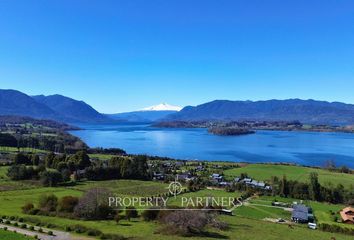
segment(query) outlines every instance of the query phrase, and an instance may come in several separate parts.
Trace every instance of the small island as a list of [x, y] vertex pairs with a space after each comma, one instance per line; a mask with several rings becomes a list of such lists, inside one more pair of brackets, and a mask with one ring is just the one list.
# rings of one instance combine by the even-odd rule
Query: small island
[[255, 131], [243, 128], [227, 127], [210, 127], [209, 129], [208, 127], [208, 132], [213, 134], [216, 135], [229, 136], [233, 136], [242, 135], [251, 134], [255, 133]]

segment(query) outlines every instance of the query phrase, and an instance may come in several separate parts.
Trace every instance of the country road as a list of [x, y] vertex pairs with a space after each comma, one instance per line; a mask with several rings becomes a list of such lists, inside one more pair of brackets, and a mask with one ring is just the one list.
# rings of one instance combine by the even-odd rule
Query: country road
[[[91, 240], [94, 238], [84, 237], [72, 236], [70, 233], [61, 231], [43, 228], [44, 232], [52, 231], [54, 235], [55, 236], [50, 236], [46, 234], [27, 230], [28, 229], [22, 229], [22, 228], [4, 224], [0, 224], [0, 229], [2, 229], [7, 226], [8, 231], [15, 231], [18, 233], [25, 235], [34, 237], [36, 234], [38, 237], [38, 239], [43, 240]], [[34, 227], [37, 229], [40, 227]]]

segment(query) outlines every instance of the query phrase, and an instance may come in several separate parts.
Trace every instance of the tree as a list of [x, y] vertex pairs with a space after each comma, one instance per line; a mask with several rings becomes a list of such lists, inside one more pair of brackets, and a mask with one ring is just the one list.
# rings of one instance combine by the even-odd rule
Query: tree
[[46, 154], [45, 161], [45, 166], [49, 168], [50, 168], [52, 167], [55, 156], [56, 155], [52, 152], [50, 152], [47, 156]]
[[104, 188], [94, 188], [89, 190], [79, 199], [79, 203], [74, 210], [74, 215], [80, 218], [88, 220], [103, 220], [108, 218], [116, 212], [108, 204], [108, 198], [114, 195], [110, 191]]
[[136, 218], [138, 217], [138, 213], [136, 209], [133, 207], [126, 207], [125, 212], [125, 216], [128, 221], [130, 221], [131, 218]]
[[321, 191], [320, 193], [321, 186], [318, 181], [318, 174], [315, 172], [311, 172], [310, 175], [310, 176], [309, 195], [311, 200], [313, 200], [320, 201], [321, 197]]
[[54, 187], [56, 186], [63, 181], [61, 173], [56, 170], [52, 170], [48, 171], [44, 171], [39, 174], [40, 176], [40, 180], [44, 187], [45, 186]]
[[156, 209], [147, 209], [143, 211], [141, 215], [144, 221], [152, 221], [156, 220], [160, 212], [160, 210]]
[[24, 165], [13, 165], [8, 168], [7, 176], [12, 180], [22, 180], [29, 179], [33, 178], [37, 176], [37, 172], [32, 168], [28, 168]]
[[17, 147], [17, 139], [13, 136], [10, 134], [4, 133], [0, 133], [0, 146], [9, 147]]
[[33, 203], [28, 203], [26, 204], [21, 208], [23, 213], [27, 214], [28, 213], [33, 209], [34, 209], [34, 207]]
[[286, 175], [283, 175], [283, 177], [280, 183], [280, 195], [286, 197], [288, 196], [289, 192], [289, 186], [288, 182], [286, 178]]
[[166, 226], [165, 230], [169, 233], [182, 234], [180, 235], [188, 236], [192, 234], [197, 234], [203, 232], [208, 223], [209, 223], [216, 219], [209, 213], [201, 211], [175, 211], [166, 214], [161, 220], [162, 222]]
[[70, 213], [74, 211], [74, 209], [78, 203], [79, 201], [80, 200], [76, 197], [70, 196], [65, 196], [61, 198], [58, 205], [58, 210], [61, 211], [68, 212]]
[[81, 151], [77, 151], [75, 154], [70, 157], [69, 161], [71, 161], [75, 163], [75, 166], [79, 169], [83, 169], [90, 166], [91, 164], [91, 163], [90, 159], [85, 150], [79, 150]]
[[116, 221], [117, 225], [121, 219], [120, 214], [119, 216], [119, 212], [118, 211], [114, 217], [114, 220]]
[[32, 164], [36, 166], [38, 166], [40, 161], [40, 159], [38, 155], [34, 154], [31, 156], [31, 158]]
[[17, 153], [14, 158], [14, 164], [18, 165], [19, 164], [23, 164], [28, 165], [32, 164], [32, 162], [28, 156], [22, 153]]
[[51, 211], [55, 211], [58, 205], [58, 198], [53, 194], [44, 194], [40, 196], [39, 201], [39, 205], [38, 205], [41, 210], [51, 212]]

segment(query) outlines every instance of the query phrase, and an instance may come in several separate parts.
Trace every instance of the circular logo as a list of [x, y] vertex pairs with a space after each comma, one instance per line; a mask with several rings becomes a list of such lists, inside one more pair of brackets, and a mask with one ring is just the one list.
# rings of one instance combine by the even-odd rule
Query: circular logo
[[174, 195], [175, 196], [181, 193], [182, 191], [182, 187], [181, 183], [180, 183], [176, 181], [170, 183], [168, 188], [170, 193]]

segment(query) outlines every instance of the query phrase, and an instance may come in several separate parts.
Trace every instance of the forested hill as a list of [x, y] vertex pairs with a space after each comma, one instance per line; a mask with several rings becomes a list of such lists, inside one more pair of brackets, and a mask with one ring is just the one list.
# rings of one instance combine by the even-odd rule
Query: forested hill
[[57, 95], [43, 96], [45, 95], [32, 96], [36, 101], [43, 104], [47, 106], [56, 112], [60, 114], [61, 118], [63, 118], [67, 122], [98, 122], [96, 123], [112, 121], [112, 119], [98, 112], [92, 107], [83, 101], [79, 101], [71, 98], [56, 94]]
[[42, 95], [32, 97], [16, 90], [0, 90], [0, 115], [25, 116], [40, 119], [49, 119], [62, 122], [75, 123], [101, 123], [114, 122], [114, 120], [100, 113], [84, 102], [59, 95], [46, 96]]
[[194, 107], [190, 106], [186, 107], [179, 112], [168, 116], [164, 121], [193, 121], [214, 120], [237, 121], [249, 120], [264, 121], [299, 121], [306, 124], [319, 124], [342, 125], [347, 125], [354, 124], [354, 105], [337, 102], [330, 102], [310, 100], [290, 99], [286, 100], [249, 101], [239, 101], [217, 100], [203, 104]]

